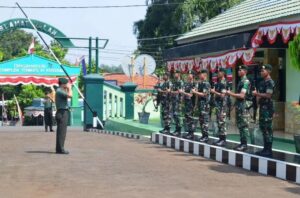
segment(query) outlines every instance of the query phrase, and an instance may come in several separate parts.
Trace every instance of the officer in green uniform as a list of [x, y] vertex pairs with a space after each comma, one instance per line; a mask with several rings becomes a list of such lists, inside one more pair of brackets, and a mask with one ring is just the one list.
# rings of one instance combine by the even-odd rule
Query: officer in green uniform
[[180, 90], [180, 93], [183, 94], [184, 102], [184, 115], [186, 127], [186, 129], [188, 133], [186, 137], [188, 139], [194, 139], [195, 125], [195, 123], [193, 117], [193, 113], [194, 107], [192, 99], [193, 95], [192, 89], [193, 90], [195, 86], [195, 85], [193, 81], [193, 75], [191, 74], [189, 74], [187, 80], [188, 81], [184, 83], [183, 88], [184, 89]]
[[238, 67], [238, 74], [241, 79], [237, 86], [237, 93], [234, 93], [229, 90], [228, 89], [227, 94], [235, 98], [236, 98], [236, 115], [237, 121], [236, 119], [238, 130], [239, 128], [240, 136], [240, 141], [241, 143], [236, 147], [234, 149], [239, 151], [243, 151], [247, 150], [247, 138], [249, 131], [249, 116], [250, 116], [246, 109], [246, 94], [249, 93], [250, 89], [250, 82], [247, 77], [247, 67], [246, 65], [242, 65]]
[[181, 95], [179, 91], [182, 90], [183, 86], [183, 83], [180, 78], [180, 74], [179, 73], [175, 73], [174, 76], [174, 80], [172, 84], [170, 92], [171, 96], [172, 110], [172, 114], [175, 125], [175, 130], [173, 133], [173, 135], [177, 135], [181, 134], [181, 130], [182, 126], [180, 118], [181, 108]]
[[53, 102], [49, 96], [47, 95], [46, 95], [43, 104], [44, 102], [44, 116], [45, 128], [45, 132], [49, 131], [48, 130], [48, 126], [51, 133], [52, 131], [53, 133], [52, 125], [52, 121], [53, 111], [52, 106]]
[[163, 124], [164, 128], [158, 132], [163, 133], [169, 134], [170, 133], [171, 117], [171, 110], [170, 93], [170, 89], [172, 85], [172, 84], [169, 80], [169, 78], [167, 74], [164, 74], [163, 78], [164, 82], [162, 83], [161, 88], [158, 89], [158, 91], [161, 95], [161, 116], [163, 120]]
[[214, 102], [216, 111], [217, 125], [218, 123], [219, 140], [213, 143], [216, 145], [219, 146], [225, 146], [226, 142], [226, 130], [225, 126], [226, 122], [227, 102], [226, 92], [227, 88], [227, 82], [225, 77], [226, 73], [226, 69], [221, 68], [218, 72], [218, 81], [215, 85], [214, 89], [211, 89], [211, 93], [214, 94]]
[[210, 92], [211, 86], [207, 79], [208, 73], [209, 72], [205, 69], [204, 69], [200, 71], [200, 74], [199, 79], [200, 77], [200, 82], [196, 84], [196, 88], [192, 92], [196, 95], [198, 95], [198, 107], [200, 112], [199, 117], [200, 126], [202, 134], [202, 136], [199, 141], [202, 142], [208, 142], [208, 132], [209, 124], [210, 98]]
[[274, 90], [275, 84], [270, 75], [270, 74], [272, 70], [272, 66], [268, 64], [264, 64], [261, 68], [260, 72], [261, 76], [264, 80], [259, 84], [258, 90], [256, 90], [252, 91], [253, 95], [257, 97], [259, 106], [259, 127], [263, 134], [264, 146], [263, 150], [257, 152], [256, 154], [266, 157], [272, 157], [272, 150], [273, 134], [272, 123], [274, 111], [274, 107], [272, 99], [273, 94]]
[[57, 128], [56, 145], [56, 153], [61, 154], [68, 154], [69, 152], [64, 149], [64, 146], [67, 129], [68, 119], [69, 121], [69, 115], [68, 98], [72, 98], [72, 91], [71, 84], [69, 84], [67, 79], [65, 78], [59, 78], [58, 82], [59, 86], [56, 91], [55, 101], [56, 105], [57, 112], [56, 113]]

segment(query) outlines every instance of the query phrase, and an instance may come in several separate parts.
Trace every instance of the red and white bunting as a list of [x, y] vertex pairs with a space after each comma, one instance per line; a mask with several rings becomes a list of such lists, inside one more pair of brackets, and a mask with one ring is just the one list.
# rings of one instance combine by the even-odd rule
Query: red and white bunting
[[253, 58], [255, 54], [256, 49], [240, 49], [236, 50], [233, 50], [217, 56], [214, 56], [202, 58], [200, 57], [196, 57], [192, 59], [181, 59], [167, 62], [167, 67], [168, 71], [176, 70], [177, 71], [185, 72], [190, 71], [194, 69], [195, 71], [199, 71], [202, 69], [209, 69], [213, 73], [219, 68], [226, 68], [235, 66], [236, 62], [240, 59], [242, 60], [244, 64], [248, 64], [252, 63]]
[[251, 44], [253, 48], [258, 48], [263, 42], [263, 37], [266, 36], [270, 44], [273, 44], [276, 40], [279, 33], [282, 37], [283, 42], [286, 43], [291, 39], [291, 34], [298, 35], [300, 32], [300, 21], [295, 21], [293, 22], [281, 22], [273, 24], [267, 25], [262, 26], [257, 30], [252, 39]]

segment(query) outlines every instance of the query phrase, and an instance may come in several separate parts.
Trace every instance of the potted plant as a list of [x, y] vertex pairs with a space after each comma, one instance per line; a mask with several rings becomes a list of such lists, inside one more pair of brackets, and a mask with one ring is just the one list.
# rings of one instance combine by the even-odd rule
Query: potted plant
[[143, 93], [145, 94], [139, 94], [136, 98], [136, 102], [139, 104], [143, 105], [142, 110], [142, 112], [138, 112], [139, 120], [139, 122], [144, 124], [148, 124], [149, 119], [150, 115], [150, 113], [148, 112], [146, 112], [146, 108], [149, 102], [152, 100], [151, 93], [146, 93], [148, 94]]

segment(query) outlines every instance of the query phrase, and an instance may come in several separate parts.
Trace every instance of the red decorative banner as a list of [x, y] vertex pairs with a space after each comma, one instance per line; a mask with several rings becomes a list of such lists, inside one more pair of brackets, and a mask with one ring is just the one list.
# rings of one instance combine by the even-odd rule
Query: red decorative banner
[[200, 71], [202, 69], [207, 69], [211, 71], [213, 73], [219, 68], [230, 68], [234, 66], [235, 66], [236, 62], [240, 59], [242, 60], [244, 64], [251, 64], [256, 50], [254, 49], [246, 49], [242, 48], [242, 49], [233, 50], [219, 55], [202, 58], [203, 57], [199, 57], [187, 59], [179, 59], [167, 62], [167, 68], [169, 72], [172, 71], [180, 71], [184, 73], [185, 73], [192, 70], [196, 71]]
[[252, 39], [251, 44], [253, 48], [258, 48], [263, 42], [263, 37], [266, 36], [270, 44], [274, 44], [276, 40], [279, 33], [280, 34], [284, 43], [288, 43], [288, 42], [291, 38], [291, 34], [296, 35], [300, 33], [300, 21], [295, 21], [291, 22], [281, 22], [262, 26], [261, 25], [254, 35]]
[[[49, 86], [58, 85], [58, 77], [51, 77], [33, 76], [0, 76], [0, 85], [8, 85], [27, 84], [31, 84]], [[76, 77], [71, 77], [72, 81], [74, 82], [76, 81]]]

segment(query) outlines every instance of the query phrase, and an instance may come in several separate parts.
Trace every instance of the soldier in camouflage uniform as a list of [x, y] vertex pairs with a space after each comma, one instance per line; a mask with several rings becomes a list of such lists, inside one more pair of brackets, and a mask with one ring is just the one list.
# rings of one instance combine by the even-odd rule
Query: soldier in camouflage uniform
[[264, 80], [260, 83], [257, 91], [255, 90], [252, 92], [254, 96], [256, 96], [258, 100], [259, 108], [259, 127], [263, 134], [264, 146], [263, 150], [257, 152], [256, 154], [266, 157], [272, 157], [272, 148], [273, 136], [272, 121], [274, 112], [274, 108], [273, 104], [272, 97], [274, 90], [275, 84], [273, 80], [271, 78], [270, 74], [272, 70], [272, 66], [268, 64], [266, 64], [261, 67], [261, 71], [260, 72], [261, 76]]
[[202, 142], [207, 142], [209, 138], [208, 137], [209, 119], [210, 103], [209, 105], [210, 99], [210, 92], [211, 86], [209, 82], [207, 81], [208, 71], [204, 69], [200, 71], [200, 82], [197, 83], [194, 91], [192, 92], [196, 95], [198, 95], [198, 107], [200, 112], [199, 119], [202, 136], [199, 141]]
[[161, 88], [158, 89], [158, 91], [161, 95], [161, 112], [162, 116], [161, 116], [163, 120], [163, 124], [164, 128], [160, 131], [158, 132], [168, 134], [170, 133], [171, 115], [171, 110], [170, 93], [170, 89], [172, 85], [172, 84], [169, 80], [169, 78], [167, 74], [165, 74], [163, 78], [164, 82], [162, 83]]
[[161, 102], [161, 93], [157, 90], [161, 89], [162, 83], [160, 78], [158, 76], [158, 80], [155, 86], [154, 85], [154, 90], [157, 91], [153, 93], [153, 96], [155, 96], [154, 102], [155, 101], [154, 105], [155, 107], [155, 111], [158, 111], [158, 108]]
[[249, 116], [250, 116], [246, 109], [246, 94], [249, 93], [250, 89], [250, 82], [247, 77], [247, 67], [246, 65], [242, 65], [240, 66], [239, 67], [238, 74], [241, 79], [237, 86], [237, 93], [234, 93], [229, 90], [228, 89], [227, 94], [231, 96], [236, 98], [236, 115], [237, 121], [236, 119], [238, 130], [239, 128], [240, 135], [240, 139], [241, 143], [236, 147], [234, 149], [239, 151], [243, 151], [247, 150], [247, 138], [249, 131]]
[[225, 69], [221, 68], [218, 72], [218, 81], [215, 85], [215, 89], [211, 89], [211, 93], [214, 94], [214, 98], [215, 104], [217, 123], [218, 124], [219, 140], [213, 143], [216, 145], [219, 146], [225, 146], [226, 142], [226, 130], [225, 126], [226, 122], [227, 102], [226, 89], [227, 91], [227, 82], [225, 77], [226, 71]]
[[172, 114], [175, 125], [175, 131], [172, 133], [175, 135], [181, 134], [181, 128], [182, 126], [180, 118], [181, 108], [181, 95], [179, 92], [183, 87], [183, 83], [180, 78], [180, 74], [179, 73], [175, 73], [174, 76], [174, 80], [172, 84], [170, 94], [171, 92]]
[[191, 74], [189, 74], [187, 80], [187, 82], [185, 82], [183, 88], [183, 89], [179, 92], [183, 94], [184, 102], [184, 114], [186, 126], [187, 127], [186, 129], [188, 133], [186, 137], [188, 139], [193, 139], [194, 137], [195, 125], [193, 117], [193, 111], [194, 107], [192, 99], [193, 95], [192, 90], [194, 89], [195, 85], [193, 81], [193, 75]]

